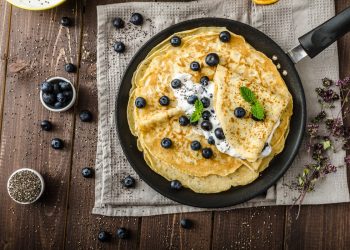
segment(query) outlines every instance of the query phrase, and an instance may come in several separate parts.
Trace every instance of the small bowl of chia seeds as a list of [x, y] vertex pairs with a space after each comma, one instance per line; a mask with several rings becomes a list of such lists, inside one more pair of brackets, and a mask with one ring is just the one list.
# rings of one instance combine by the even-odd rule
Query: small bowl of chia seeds
[[69, 109], [74, 105], [76, 98], [76, 91], [74, 85], [70, 81], [65, 78], [61, 77], [52, 77], [40, 84], [40, 100], [44, 107], [49, 110], [55, 112], [61, 112], [65, 111]]
[[21, 168], [12, 173], [8, 180], [7, 184], [7, 188], [9, 196], [16, 202], [20, 204], [32, 204], [40, 198], [43, 193], [45, 185], [44, 180], [40, 173], [35, 170], [27, 168]]

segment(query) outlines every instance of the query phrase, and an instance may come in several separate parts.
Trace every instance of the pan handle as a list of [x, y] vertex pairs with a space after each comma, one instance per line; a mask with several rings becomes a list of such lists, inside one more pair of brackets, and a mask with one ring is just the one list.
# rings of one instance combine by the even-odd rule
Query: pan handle
[[350, 30], [350, 6], [337, 15], [322, 24], [306, 34], [302, 36], [298, 39], [302, 47], [311, 59], [314, 57]]

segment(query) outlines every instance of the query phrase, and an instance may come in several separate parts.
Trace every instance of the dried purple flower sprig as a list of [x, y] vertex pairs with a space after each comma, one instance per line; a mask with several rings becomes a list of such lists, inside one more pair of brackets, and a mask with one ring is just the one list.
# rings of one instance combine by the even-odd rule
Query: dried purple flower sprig
[[[350, 91], [350, 77], [345, 78], [334, 83], [331, 79], [326, 78], [322, 79], [322, 86], [315, 89], [318, 96], [318, 101], [321, 106], [321, 110], [311, 121], [307, 126], [307, 149], [311, 157], [310, 163], [306, 164], [302, 173], [297, 176], [296, 180], [290, 187], [299, 190], [299, 195], [295, 200], [293, 206], [297, 203], [299, 207], [296, 218], [299, 216], [301, 206], [305, 197], [308, 192], [314, 191], [316, 182], [329, 174], [337, 171], [337, 166], [331, 163], [330, 155], [338, 150], [336, 145], [341, 145], [342, 148], [346, 150], [350, 149], [350, 128], [344, 126], [341, 116], [342, 112], [345, 118], [348, 113], [348, 109], [344, 107], [347, 102]], [[329, 118], [326, 111], [335, 107], [334, 102], [340, 100], [340, 97], [333, 88], [338, 87], [343, 98], [343, 102], [340, 111], [335, 118]], [[344, 158], [345, 165], [350, 167], [350, 155]]]

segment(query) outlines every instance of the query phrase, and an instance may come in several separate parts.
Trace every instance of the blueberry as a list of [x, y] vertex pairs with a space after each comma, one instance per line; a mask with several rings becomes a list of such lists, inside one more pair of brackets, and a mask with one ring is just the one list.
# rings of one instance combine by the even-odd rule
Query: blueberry
[[64, 104], [60, 102], [55, 102], [54, 107], [56, 109], [60, 109], [64, 107]]
[[191, 70], [195, 71], [199, 71], [200, 69], [200, 64], [198, 62], [194, 61], [195, 62], [191, 62], [190, 67]]
[[181, 219], [180, 222], [181, 227], [187, 229], [191, 228], [193, 224], [191, 220], [187, 219]]
[[49, 105], [53, 105], [55, 103], [56, 99], [55, 95], [50, 93], [43, 93], [42, 96], [44, 102]]
[[117, 232], [116, 234], [119, 239], [124, 239], [128, 237], [128, 231], [124, 228], [119, 228], [118, 227]]
[[226, 138], [225, 137], [223, 130], [222, 129], [222, 128], [216, 128], [214, 132], [216, 137], [221, 140]]
[[187, 126], [190, 122], [190, 121], [187, 116], [180, 116], [179, 118], [179, 122], [181, 126]]
[[72, 23], [71, 19], [68, 17], [62, 17], [60, 21], [60, 24], [63, 26], [67, 27], [71, 25]]
[[215, 53], [210, 53], [206, 56], [205, 60], [206, 64], [210, 66], [215, 66], [219, 64], [219, 56]]
[[137, 97], [135, 100], [135, 106], [138, 108], [144, 108], [146, 105], [146, 100], [142, 97]]
[[132, 176], [128, 175], [130, 176], [126, 176], [122, 181], [123, 186], [127, 188], [130, 188], [135, 186], [135, 180]]
[[114, 19], [113, 20], [113, 26], [117, 29], [123, 28], [124, 26], [124, 22], [121, 18], [117, 17]]
[[201, 100], [202, 103], [204, 108], [208, 108], [210, 105], [210, 99], [206, 97], [202, 97]]
[[209, 83], [209, 78], [207, 76], [203, 76], [200, 78], [200, 82], [202, 86], [207, 86]]
[[223, 31], [219, 34], [219, 38], [221, 42], [229, 42], [231, 38], [231, 34], [227, 31]]
[[56, 100], [61, 103], [65, 103], [67, 99], [64, 94], [60, 92], [60, 94], [59, 92], [56, 96]]
[[237, 118], [242, 118], [244, 117], [246, 113], [245, 109], [241, 107], [237, 107], [236, 109], [235, 107], [234, 114]]
[[170, 99], [166, 96], [162, 96], [159, 100], [160, 105], [164, 106], [168, 106], [170, 102]]
[[192, 95], [187, 98], [187, 102], [190, 104], [195, 104], [196, 100], [198, 100], [198, 97], [196, 95]]
[[172, 142], [171, 139], [167, 138], [163, 138], [161, 142], [161, 145], [162, 147], [167, 149], [171, 147], [172, 146]]
[[98, 240], [102, 242], [104, 242], [109, 241], [111, 237], [109, 233], [104, 231], [100, 231], [98, 235]]
[[215, 144], [215, 140], [214, 137], [210, 136], [209, 136], [207, 141], [210, 145], [214, 145]]
[[182, 185], [180, 181], [176, 180], [172, 180], [170, 184], [171, 189], [178, 190], [180, 190], [182, 187]]
[[68, 91], [72, 89], [71, 84], [65, 81], [60, 81], [58, 84], [61, 91]]
[[76, 71], [76, 66], [75, 65], [71, 63], [67, 63], [66, 65], [65, 63], [65, 71], [69, 73], [72, 73]]
[[58, 138], [54, 138], [53, 140], [52, 138], [51, 144], [52, 148], [57, 149], [62, 149], [64, 146], [64, 144], [62, 140]]
[[40, 88], [43, 93], [52, 93], [54, 89], [53, 86], [54, 85], [50, 82], [44, 81], [46, 82], [41, 83], [41, 84]]
[[92, 113], [90, 111], [86, 110], [82, 110], [79, 115], [81, 121], [84, 122], [88, 122], [92, 121]]
[[84, 167], [81, 172], [83, 177], [88, 178], [89, 178], [93, 177], [94, 171], [92, 168], [88, 167]]
[[202, 116], [203, 120], [209, 120], [210, 116], [211, 118], [211, 114], [208, 110], [204, 110], [206, 111], [203, 111]]
[[202, 156], [207, 159], [211, 158], [213, 155], [213, 153], [211, 149], [209, 148], [203, 148], [202, 151]]
[[191, 149], [196, 151], [201, 149], [201, 145], [199, 141], [195, 140], [196, 141], [192, 141], [191, 144]]
[[118, 53], [123, 53], [125, 50], [125, 44], [123, 42], [119, 41], [115, 42], [113, 46], [114, 50]]
[[46, 131], [50, 131], [52, 128], [52, 124], [51, 122], [47, 120], [43, 120], [40, 124], [41, 128]]
[[182, 83], [181, 84], [181, 80], [177, 79], [173, 79], [171, 82], [171, 85], [173, 89], [177, 89], [181, 87]]
[[71, 100], [73, 96], [73, 92], [71, 91], [64, 91], [62, 92], [65, 97], [66, 97], [67, 101], [70, 101]]
[[212, 125], [210, 121], [206, 121], [206, 120], [201, 123], [201, 128], [206, 131], [208, 131], [212, 130]]
[[61, 91], [60, 88], [59, 84], [58, 83], [54, 83], [53, 86], [53, 91], [56, 95], [57, 94]]
[[133, 13], [130, 19], [130, 22], [135, 25], [142, 25], [143, 21], [143, 16], [141, 14], [137, 13]]
[[177, 36], [173, 36], [170, 40], [170, 42], [173, 47], [177, 47], [181, 45], [181, 38]]

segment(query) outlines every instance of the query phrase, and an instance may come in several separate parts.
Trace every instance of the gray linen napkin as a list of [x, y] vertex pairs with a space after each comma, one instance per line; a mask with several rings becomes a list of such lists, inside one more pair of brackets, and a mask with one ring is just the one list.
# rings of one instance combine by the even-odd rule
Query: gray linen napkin
[[[98, 6], [97, 69], [97, 80], [99, 109], [98, 140], [96, 160], [95, 203], [92, 213], [113, 216], [142, 216], [182, 212], [201, 211], [205, 210], [179, 204], [168, 199], [159, 194], [142, 181], [133, 170], [124, 156], [117, 137], [114, 117], [116, 96], [122, 75], [131, 58], [146, 41], [161, 30], [177, 22], [200, 17], [221, 17], [233, 19], [249, 24], [264, 32], [277, 42], [286, 51], [296, 45], [298, 37], [334, 15], [334, 0], [315, 0], [311, 1], [297, 0], [282, 0], [273, 5], [261, 6], [253, 4], [250, 0], [224, 1], [203, 0], [184, 3], [175, 2], [169, 3], [154, 2], [150, 3], [127, 3]], [[309, 118], [320, 112], [313, 89], [320, 84], [320, 79], [326, 76], [332, 79], [338, 79], [338, 59], [336, 45], [333, 45], [314, 59], [306, 59], [298, 64], [297, 68], [303, 83], [307, 99]], [[302, 147], [292, 166], [276, 186], [270, 188], [265, 196], [258, 197], [232, 208], [273, 205], [291, 204], [298, 193], [287, 187], [301, 171], [307, 161], [308, 157]], [[304, 200], [304, 204], [315, 204], [349, 202], [349, 193], [345, 168], [340, 168], [336, 173], [319, 182], [315, 192], [308, 194]], [[113, 18], [118, 17], [128, 20], [133, 12], [141, 12], [145, 19], [144, 24], [140, 27], [127, 23], [125, 29], [117, 30], [111, 24]], [[133, 189], [124, 189], [119, 181], [129, 173], [137, 179], [137, 187]], [[127, 47], [126, 53], [119, 55], [113, 51], [112, 44], [117, 40], [124, 41]], [[334, 157], [333, 162], [341, 164], [345, 155], [345, 151], [339, 151]], [[333, 111], [335, 115], [339, 112], [340, 108], [338, 105]]]

